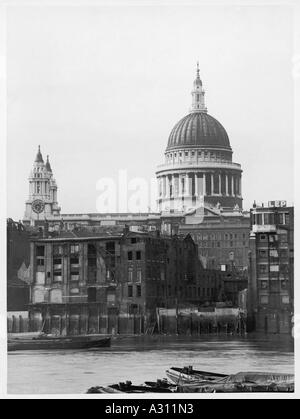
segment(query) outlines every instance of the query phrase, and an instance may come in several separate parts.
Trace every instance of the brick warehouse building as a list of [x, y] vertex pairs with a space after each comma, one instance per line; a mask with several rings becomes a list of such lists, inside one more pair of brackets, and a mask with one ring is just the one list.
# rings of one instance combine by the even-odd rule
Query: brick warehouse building
[[155, 318], [157, 307], [169, 308], [178, 307], [199, 306], [203, 304], [209, 304], [224, 297], [224, 275], [221, 271], [204, 270], [198, 258], [197, 247], [191, 237], [165, 237], [157, 233], [144, 233], [132, 232], [127, 229], [106, 229], [102, 232], [83, 229], [72, 233], [62, 232], [58, 237], [34, 239], [31, 243], [31, 303], [29, 307], [31, 326], [31, 330], [38, 330], [42, 327], [47, 332], [63, 334], [98, 333], [146, 333]]
[[292, 326], [292, 320], [294, 305], [294, 207], [287, 207], [285, 201], [270, 202], [268, 206], [261, 206], [255, 205], [251, 211], [250, 259], [249, 292], [249, 310], [255, 325], [256, 330], [273, 333], [290, 333]]

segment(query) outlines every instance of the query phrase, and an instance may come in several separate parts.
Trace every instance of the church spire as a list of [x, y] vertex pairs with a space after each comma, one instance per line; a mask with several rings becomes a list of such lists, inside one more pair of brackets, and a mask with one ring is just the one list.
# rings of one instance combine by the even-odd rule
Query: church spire
[[35, 160], [35, 162], [40, 163], [44, 163], [44, 162], [40, 149], [40, 145], [38, 146], [38, 150]]
[[192, 103], [191, 112], [207, 112], [207, 108], [205, 107], [205, 103], [204, 98], [205, 92], [202, 86], [202, 80], [200, 79], [200, 75], [199, 62], [197, 62], [196, 78], [193, 85], [193, 89], [191, 93], [192, 95]]
[[47, 159], [46, 164], [45, 166], [47, 171], [51, 173], [52, 173], [51, 165], [50, 164], [49, 159], [49, 155], [47, 155]]

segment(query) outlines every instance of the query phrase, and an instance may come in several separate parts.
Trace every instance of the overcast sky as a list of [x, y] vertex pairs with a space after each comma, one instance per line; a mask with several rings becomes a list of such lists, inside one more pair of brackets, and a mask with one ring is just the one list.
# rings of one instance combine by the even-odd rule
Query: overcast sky
[[25, 7], [9, 7], [7, 17], [7, 56], [8, 216], [17, 220], [23, 217], [28, 191], [28, 178], [39, 143], [44, 157], [48, 154], [58, 185], [58, 197], [63, 213], [96, 212], [97, 191], [96, 182], [103, 177], [117, 178], [118, 170], [127, 168], [129, 178], [140, 177], [149, 179], [155, 176], [156, 166], [163, 162], [163, 155], [170, 131], [177, 121], [187, 114], [191, 104], [191, 92], [197, 60], [200, 65], [201, 76], [206, 93], [206, 103], [209, 113], [220, 121], [227, 130], [233, 150], [233, 160], [241, 164], [243, 171], [242, 189], [245, 209], [249, 209], [254, 200], [263, 201], [283, 199], [293, 204], [293, 80], [292, 75], [293, 37], [292, 12], [287, 6], [253, 6], [249, 7], [227, 6], [87, 6]]

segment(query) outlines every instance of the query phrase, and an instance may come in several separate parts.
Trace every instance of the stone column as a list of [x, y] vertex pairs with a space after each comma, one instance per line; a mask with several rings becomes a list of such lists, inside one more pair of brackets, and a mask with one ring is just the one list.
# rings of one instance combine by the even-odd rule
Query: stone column
[[176, 179], [175, 175], [172, 175], [172, 186], [173, 184], [172, 189], [174, 199], [177, 195], [176, 188]]
[[172, 188], [172, 196], [174, 199], [175, 195], [175, 177], [176, 176], [172, 175], [172, 182], [171, 180]]
[[182, 187], [182, 179], [184, 179], [184, 176], [183, 175], [179, 175], [179, 195], [181, 199], [184, 195], [184, 191]]
[[207, 174], [203, 173], [203, 196], [207, 195], [206, 194], [206, 175]]
[[222, 186], [221, 188], [222, 184], [221, 179], [221, 174], [219, 174], [219, 195], [223, 194], [222, 193]]
[[166, 177], [166, 189], [167, 193], [166, 194], [167, 198], [170, 198], [170, 180], [168, 174]]
[[214, 176], [212, 172], [211, 177], [211, 195], [214, 195]]
[[189, 177], [188, 173], [186, 173], [185, 178], [185, 196], [189, 196], [190, 192], [189, 183]]
[[163, 196], [165, 199], [167, 191], [166, 190], [166, 176], [163, 176], [162, 180], [163, 178]]
[[226, 196], [228, 196], [229, 190], [228, 178], [228, 174], [226, 174], [225, 177], [225, 184], [226, 192], [225, 190]]
[[197, 173], [195, 173], [194, 176], [195, 188], [195, 192], [194, 194], [197, 198], [198, 194], [198, 180]]
[[239, 195], [242, 196], [242, 189], [241, 176], [239, 178]]
[[231, 177], [232, 189], [231, 193], [232, 191], [231, 195], [234, 196], [234, 176], [232, 173]]

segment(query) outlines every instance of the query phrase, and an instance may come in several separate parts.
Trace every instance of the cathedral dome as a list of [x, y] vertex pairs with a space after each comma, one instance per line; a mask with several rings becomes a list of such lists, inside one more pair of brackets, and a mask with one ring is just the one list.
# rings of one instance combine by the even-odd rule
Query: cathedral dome
[[175, 125], [170, 134], [167, 147], [167, 152], [176, 149], [188, 147], [226, 149], [231, 150], [229, 139], [225, 128], [213, 117], [205, 112], [201, 112], [194, 111], [183, 118]]

